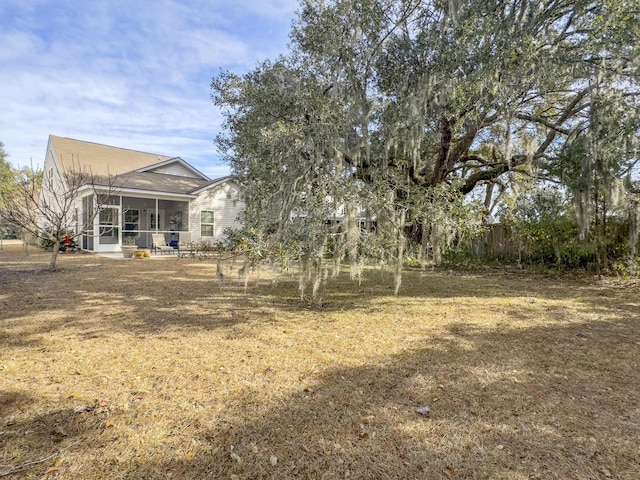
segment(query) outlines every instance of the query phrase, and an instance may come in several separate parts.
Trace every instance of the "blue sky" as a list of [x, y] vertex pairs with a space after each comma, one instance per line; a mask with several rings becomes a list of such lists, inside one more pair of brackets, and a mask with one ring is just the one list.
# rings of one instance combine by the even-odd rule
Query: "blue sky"
[[51, 134], [165, 155], [180, 156], [211, 178], [228, 174], [228, 166], [222, 162], [213, 142], [223, 120], [210, 99], [210, 79], [221, 70], [244, 73], [266, 58], [274, 58], [286, 51], [291, 23], [298, 7], [297, 0], [27, 0], [0, 0], [0, 138], [12, 164], [41, 166], [44, 160], [48, 135]]

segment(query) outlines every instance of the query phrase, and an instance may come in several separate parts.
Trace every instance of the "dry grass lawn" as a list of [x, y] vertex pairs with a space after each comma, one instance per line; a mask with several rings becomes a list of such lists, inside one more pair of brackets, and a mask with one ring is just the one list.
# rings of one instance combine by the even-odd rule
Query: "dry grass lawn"
[[[43, 272], [49, 255], [35, 250], [25, 257], [19, 246], [5, 246], [0, 255], [0, 476], [11, 478], [84, 479], [616, 479], [640, 479], [640, 285], [636, 282], [529, 277], [507, 272], [460, 274], [406, 272], [399, 296], [393, 297], [389, 273], [369, 270], [360, 286], [344, 277], [324, 286], [322, 308], [312, 308], [299, 303], [296, 278], [281, 278], [274, 286], [266, 271], [252, 277], [247, 294], [233, 264], [225, 266], [225, 281], [216, 280], [214, 262], [175, 258], [112, 260], [87, 254], [61, 255], [58, 272]], [[432, 415], [420, 416], [414, 410], [427, 405]]]

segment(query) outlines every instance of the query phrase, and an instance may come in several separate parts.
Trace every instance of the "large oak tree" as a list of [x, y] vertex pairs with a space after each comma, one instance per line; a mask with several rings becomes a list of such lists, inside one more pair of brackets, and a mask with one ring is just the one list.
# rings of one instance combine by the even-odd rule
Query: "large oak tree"
[[[337, 257], [348, 256], [353, 263], [365, 255], [401, 262], [408, 240], [437, 260], [443, 245], [475, 230], [479, 217], [469, 194], [486, 194], [485, 206], [490, 206], [497, 190], [504, 189], [516, 173], [559, 183], [565, 182], [567, 152], [586, 139], [591, 147], [584, 153], [596, 164], [597, 149], [611, 151], [605, 137], [615, 135], [618, 148], [607, 171], [616, 177], [632, 170], [637, 161], [640, 4], [637, 0], [596, 2], [583, 0], [304, 0], [292, 30], [290, 52], [274, 61], [266, 61], [244, 76], [224, 71], [212, 80], [214, 102], [223, 109], [226, 124], [217, 144], [226, 151], [233, 171], [244, 187], [247, 204], [245, 223], [259, 233], [260, 243], [289, 247], [276, 250], [304, 259], [310, 272], [329, 247]], [[362, 207], [376, 228], [360, 229], [356, 221]], [[345, 213], [341, 229], [326, 223], [338, 211]]]

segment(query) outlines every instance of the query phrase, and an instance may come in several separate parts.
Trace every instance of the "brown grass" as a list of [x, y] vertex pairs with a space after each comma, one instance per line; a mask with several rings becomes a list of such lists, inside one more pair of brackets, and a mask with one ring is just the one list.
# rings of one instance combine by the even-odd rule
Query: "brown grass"
[[[477, 275], [407, 272], [399, 296], [393, 297], [389, 273], [368, 270], [361, 285], [344, 278], [331, 281], [324, 289], [321, 309], [299, 304], [296, 279], [283, 277], [273, 286], [267, 273], [253, 276], [246, 295], [233, 265], [225, 266], [225, 281], [216, 280], [214, 262], [172, 258], [117, 261], [86, 254], [62, 255], [57, 273], [42, 272], [49, 255], [35, 250], [26, 258], [18, 247], [6, 246], [0, 256], [0, 474], [10, 478], [111, 479], [289, 479], [639, 479], [640, 475], [640, 320], [640, 290], [637, 282], [531, 278], [505, 273]], [[430, 406], [430, 418], [415, 414], [416, 407]]]

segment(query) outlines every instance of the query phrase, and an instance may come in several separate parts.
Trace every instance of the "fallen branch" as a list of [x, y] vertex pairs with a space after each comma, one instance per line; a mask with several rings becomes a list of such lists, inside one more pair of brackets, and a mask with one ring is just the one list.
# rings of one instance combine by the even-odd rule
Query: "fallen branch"
[[8, 470], [0, 471], [0, 477], [5, 477], [25, 470], [34, 466], [45, 462], [59, 455], [63, 451], [81, 442], [76, 442], [66, 447], [61, 449], [46, 457], [40, 459], [27, 462], [23, 464], [10, 467]]
[[60, 450], [46, 457], [9, 468], [9, 469], [4, 471], [0, 471], [0, 477], [8, 476], [22, 471], [27, 469], [38, 464], [45, 462], [50, 459], [60, 454]]

